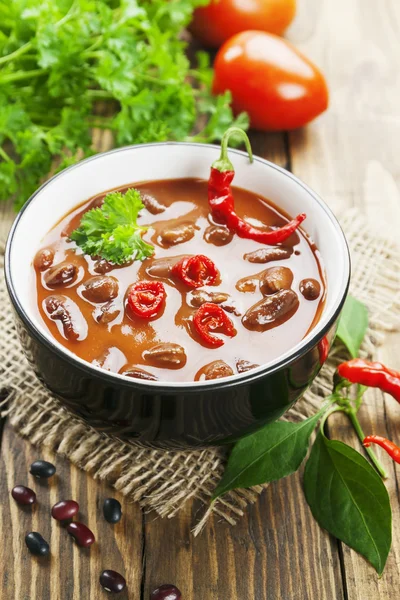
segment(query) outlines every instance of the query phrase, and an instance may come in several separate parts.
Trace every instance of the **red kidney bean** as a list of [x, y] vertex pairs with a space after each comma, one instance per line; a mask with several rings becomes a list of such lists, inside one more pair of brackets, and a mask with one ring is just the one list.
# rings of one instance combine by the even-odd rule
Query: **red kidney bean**
[[61, 521], [65, 521], [73, 518], [79, 511], [79, 505], [76, 501], [72, 500], [67, 500], [65, 501], [60, 501], [54, 505], [51, 511], [52, 517], [57, 520]]
[[217, 360], [210, 363], [201, 368], [195, 375], [195, 380], [197, 381], [201, 379], [209, 380], [218, 379], [230, 376], [234, 374], [233, 369], [227, 364], [221, 360]]
[[217, 246], [222, 246], [228, 244], [232, 240], [233, 236], [233, 232], [228, 229], [228, 228], [221, 225], [211, 225], [204, 231], [204, 239], [209, 243], [211, 243]]
[[122, 510], [121, 505], [119, 501], [113, 498], [105, 498], [103, 505], [103, 514], [106, 521], [112, 524], [118, 523], [122, 517]]
[[95, 537], [93, 533], [87, 526], [82, 523], [76, 522], [72, 522], [66, 527], [67, 531], [75, 540], [78, 545], [82, 547], [88, 547], [92, 545], [95, 541]]
[[193, 223], [184, 222], [176, 225], [169, 228], [164, 228], [160, 235], [160, 240], [163, 244], [168, 246], [183, 243], [188, 241], [194, 237], [195, 233], [195, 227]]
[[63, 263], [54, 266], [44, 274], [44, 282], [48, 287], [53, 288], [69, 284], [75, 281], [78, 275], [78, 268], [74, 264], [70, 263]]
[[41, 534], [37, 532], [29, 532], [25, 537], [25, 541], [28, 548], [31, 553], [37, 556], [45, 556], [49, 554], [50, 550], [49, 544], [45, 541]]
[[128, 366], [122, 368], [119, 373], [127, 377], [139, 379], [144, 380], [155, 381], [159, 379], [151, 373], [140, 368], [135, 366]]
[[260, 290], [263, 295], [271, 295], [283, 289], [290, 289], [293, 281], [293, 273], [289, 268], [281, 266], [274, 266], [276, 267], [271, 267], [263, 272], [260, 279]]
[[51, 267], [53, 263], [55, 254], [53, 248], [49, 247], [48, 248], [44, 248], [38, 251], [36, 254], [33, 262], [35, 267], [40, 271], [44, 271]]
[[299, 287], [300, 291], [305, 299], [310, 301], [315, 300], [319, 297], [321, 289], [320, 283], [316, 280], [311, 278], [309, 279], [303, 279], [300, 283]]
[[60, 326], [59, 331], [67, 340], [74, 341], [85, 338], [87, 334], [87, 323], [77, 304], [75, 303], [69, 298], [63, 295], [50, 295], [43, 302], [43, 307], [51, 320], [60, 322]]
[[272, 295], [266, 297], [248, 309], [242, 319], [243, 326], [253, 331], [265, 331], [285, 322], [295, 314], [299, 306], [299, 301], [296, 293], [292, 290], [288, 290], [284, 289], [279, 291]]
[[95, 320], [100, 324], [106, 325], [110, 323], [118, 317], [120, 313], [120, 311], [112, 301], [111, 301], [106, 304], [101, 306], [96, 306], [92, 314]]
[[245, 254], [243, 258], [248, 261], [252, 263], [260, 263], [264, 264], [273, 261], [287, 259], [291, 256], [293, 252], [293, 248], [287, 247], [278, 247], [261, 248], [249, 253]]
[[30, 467], [30, 473], [34, 476], [38, 478], [48, 479], [53, 476], [56, 472], [56, 467], [52, 463], [42, 460], [37, 460], [32, 463]]
[[182, 596], [180, 590], [176, 586], [169, 584], [164, 584], [159, 587], [152, 592], [150, 596], [150, 600], [181, 600]]
[[111, 592], [118, 593], [124, 590], [126, 586], [126, 581], [122, 575], [115, 571], [111, 570], [104, 570], [100, 576], [100, 584], [106, 591]]
[[111, 276], [99, 275], [92, 277], [83, 283], [82, 296], [87, 300], [94, 303], [105, 303], [115, 298], [118, 294], [118, 280]]
[[158, 367], [161, 367], [173, 369], [178, 369], [183, 367], [186, 363], [187, 359], [185, 351], [183, 347], [174, 343], [161, 343], [143, 352], [143, 358]]
[[159, 202], [156, 198], [152, 196], [147, 194], [143, 194], [141, 197], [143, 203], [145, 207], [150, 213], [154, 215], [159, 214], [165, 211], [166, 210], [166, 206], [165, 206]]
[[238, 374], [239, 373], [243, 373], [258, 367], [260, 365], [252, 363], [243, 359], [238, 359], [236, 362], [236, 366]]
[[18, 504], [23, 505], [33, 505], [36, 501], [36, 496], [35, 492], [31, 489], [22, 485], [18, 485], [13, 488], [11, 493], [13, 498]]

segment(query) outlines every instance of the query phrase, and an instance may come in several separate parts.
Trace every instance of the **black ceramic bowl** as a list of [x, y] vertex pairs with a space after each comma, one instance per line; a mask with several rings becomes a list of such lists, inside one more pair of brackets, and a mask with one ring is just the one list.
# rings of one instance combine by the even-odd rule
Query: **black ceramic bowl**
[[327, 295], [324, 311], [318, 324], [302, 341], [276, 360], [248, 372], [219, 380], [199, 382], [178, 382], [136, 381], [101, 369], [78, 358], [53, 339], [39, 316], [34, 290], [32, 259], [47, 231], [72, 208], [95, 194], [133, 182], [184, 177], [208, 177], [210, 165], [218, 156], [219, 148], [211, 145], [179, 143], [163, 143], [133, 146], [98, 155], [69, 168], [53, 177], [32, 196], [16, 219], [7, 243], [5, 268], [8, 288], [15, 313], [18, 332], [26, 354], [38, 377], [70, 409], [99, 430], [150, 445], [181, 448], [226, 443], [254, 430], [279, 417], [301, 396], [318, 373], [322, 360], [322, 340], [332, 343], [340, 313], [348, 290], [350, 267], [348, 248], [342, 231], [332, 212], [309, 188], [287, 171], [258, 157], [250, 166], [246, 154], [235, 150], [230, 152], [236, 171], [235, 184], [267, 197], [291, 215], [307, 212], [304, 229], [316, 243], [319, 249], [327, 281]]

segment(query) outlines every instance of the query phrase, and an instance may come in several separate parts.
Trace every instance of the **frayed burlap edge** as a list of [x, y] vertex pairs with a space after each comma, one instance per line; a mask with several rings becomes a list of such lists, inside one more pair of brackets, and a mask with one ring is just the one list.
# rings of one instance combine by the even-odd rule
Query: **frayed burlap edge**
[[[210, 506], [210, 497], [223, 473], [226, 460], [226, 449], [212, 448], [188, 452], [145, 449], [95, 431], [66, 410], [37, 381], [21, 351], [16, 335], [3, 277], [0, 278], [0, 386], [6, 398], [1, 405], [3, 416], [7, 416], [17, 431], [35, 445], [46, 445], [98, 479], [106, 480], [124, 495], [139, 503], [145, 511], [154, 510], [162, 517], [172, 517], [193, 497], [205, 506], [205, 512], [194, 527], [194, 535], [198, 534], [213, 512], [233, 525], [243, 513], [247, 505], [254, 502], [265, 486], [259, 486], [246, 490], [236, 490], [228, 493]], [[365, 221], [356, 211], [352, 210], [344, 215], [341, 221], [351, 249], [353, 274], [351, 293], [367, 305], [371, 322], [361, 352], [372, 357], [376, 348], [383, 340], [386, 331], [400, 329], [400, 300], [399, 249], [388, 240], [376, 237], [370, 230]], [[321, 399], [330, 393], [333, 372], [344, 350], [338, 345], [311, 388], [285, 417], [290, 420], [300, 420], [314, 413], [320, 405]]]

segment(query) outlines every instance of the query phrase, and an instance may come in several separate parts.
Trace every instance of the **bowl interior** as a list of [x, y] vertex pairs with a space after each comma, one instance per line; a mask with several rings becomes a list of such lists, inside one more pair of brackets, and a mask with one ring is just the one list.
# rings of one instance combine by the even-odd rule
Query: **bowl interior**
[[[8, 283], [14, 297], [25, 316], [40, 334], [65, 354], [69, 354], [75, 361], [86, 364], [55, 341], [42, 323], [35, 306], [36, 298], [32, 291], [34, 284], [34, 274], [31, 266], [33, 257], [47, 231], [72, 208], [94, 195], [116, 187], [141, 181], [191, 177], [208, 178], [211, 163], [219, 156], [219, 148], [211, 145], [176, 143], [164, 143], [129, 147], [102, 154], [82, 162], [60, 173], [44, 185], [32, 198], [20, 215], [10, 236], [7, 251]], [[327, 280], [327, 297], [323, 314], [317, 326], [298, 344], [289, 352], [270, 363], [265, 364], [251, 372], [263, 371], [285, 361], [319, 335], [340, 307], [348, 284], [350, 266], [347, 246], [343, 233], [331, 211], [310, 189], [288, 172], [258, 157], [250, 165], [247, 155], [238, 151], [231, 151], [230, 155], [236, 171], [234, 184], [266, 197], [293, 217], [302, 211], [308, 215], [302, 226], [318, 246]], [[203, 387], [214, 382], [182, 382], [162, 385], [191, 387], [199, 384]], [[246, 378], [244, 373], [224, 380]], [[158, 383], [149, 381], [146, 385], [151, 386]], [[93, 370], [105, 372], [92, 365]], [[122, 375], [112, 374], [121, 379]]]

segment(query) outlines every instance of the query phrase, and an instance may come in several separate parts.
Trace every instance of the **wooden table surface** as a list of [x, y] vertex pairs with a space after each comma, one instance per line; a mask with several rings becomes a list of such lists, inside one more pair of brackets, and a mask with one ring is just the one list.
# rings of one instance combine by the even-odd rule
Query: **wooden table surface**
[[[393, 509], [393, 545], [383, 577], [379, 580], [374, 571], [362, 558], [320, 529], [313, 519], [304, 499], [301, 483], [302, 472], [271, 485], [234, 528], [213, 518], [198, 538], [193, 538], [190, 529], [199, 506], [190, 503], [172, 520], [161, 520], [153, 514], [143, 514], [137, 505], [127, 503], [104, 484], [95, 481], [61, 458], [34, 448], [18, 437], [7, 423], [3, 423], [0, 461], [0, 600], [100, 600], [107, 597], [98, 584], [99, 573], [107, 567], [125, 574], [129, 588], [118, 598], [133, 600], [148, 599], [150, 590], [164, 582], [174, 583], [183, 591], [183, 600], [393, 600], [400, 598], [400, 470], [382, 455], [390, 476], [387, 482]], [[336, 212], [355, 206], [370, 219], [371, 225], [398, 239], [400, 223], [400, 0], [298, 0], [298, 15], [287, 36], [320, 66], [327, 77], [331, 91], [331, 105], [328, 113], [304, 130], [288, 134], [269, 135], [254, 133], [252, 137], [255, 152], [290, 169], [319, 193]], [[90, 551], [75, 548], [63, 530], [48, 518], [47, 508], [59, 499], [72, 497], [79, 501], [83, 519], [90, 524], [99, 541]], [[15, 483], [28, 481], [28, 465], [38, 457], [55, 461], [58, 471], [55, 481], [37, 486], [40, 503], [34, 510], [21, 510], [10, 497], [9, 492]], [[371, 391], [360, 415], [366, 431], [376, 430], [390, 438], [400, 440], [400, 414], [397, 404], [388, 399], [385, 405]], [[39, 530], [51, 543], [51, 558], [38, 561], [28, 554], [23, 541], [25, 532]], [[123, 520], [116, 526], [109, 525], [100, 517], [103, 498], [110, 495], [120, 498], [124, 513]], [[378, 357], [400, 369], [400, 334], [390, 334]], [[330, 424], [330, 434], [351, 444], [356, 441], [344, 418], [339, 417]]]

